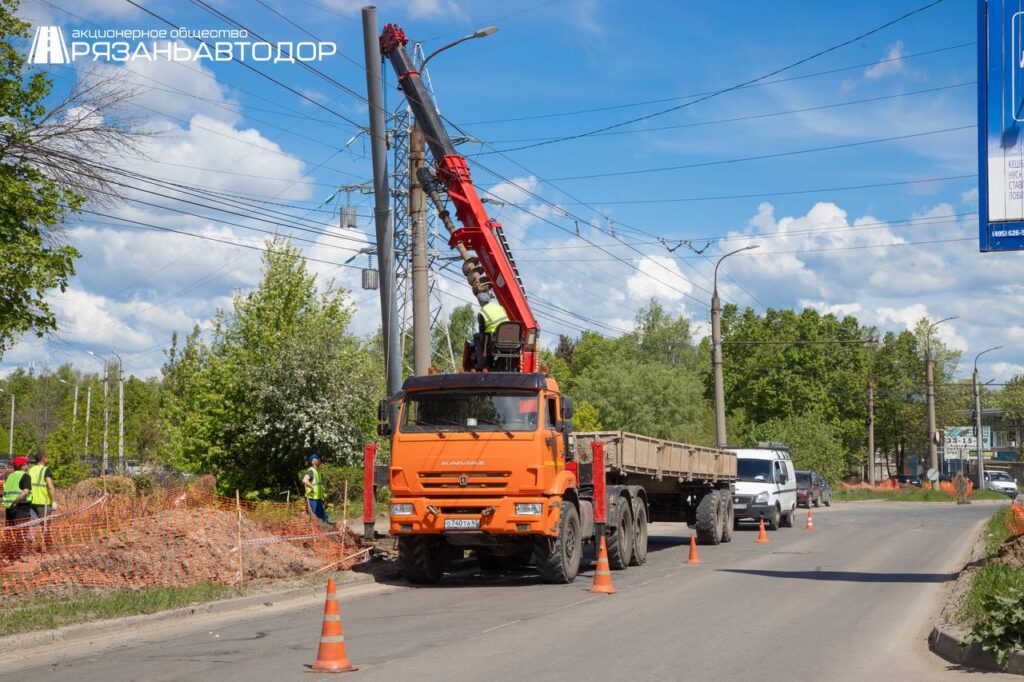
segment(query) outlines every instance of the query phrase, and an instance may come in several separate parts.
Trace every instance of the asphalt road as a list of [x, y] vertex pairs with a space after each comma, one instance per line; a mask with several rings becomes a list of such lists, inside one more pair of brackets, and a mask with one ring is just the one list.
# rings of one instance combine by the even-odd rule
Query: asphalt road
[[[942, 680], [980, 674], [959, 670], [928, 652], [925, 639], [946, 592], [951, 574], [961, 567], [982, 523], [995, 509], [990, 505], [853, 503], [815, 511], [815, 533], [796, 528], [771, 532], [769, 545], [755, 544], [755, 529], [738, 532], [732, 544], [701, 548], [701, 566], [685, 566], [689, 531], [677, 525], [653, 524], [648, 564], [613, 574], [617, 595], [590, 595], [591, 568], [571, 586], [543, 585], [530, 571], [495, 577], [462, 573], [430, 588], [387, 587], [359, 597], [341, 596], [341, 610], [349, 656], [362, 669], [352, 677], [367, 680], [618, 680], [630, 679], [773, 680]], [[323, 608], [318, 605], [211, 624], [187, 620], [102, 645], [51, 645], [48, 650], [6, 656], [0, 663], [1, 679], [89, 682], [129, 680], [316, 680], [305, 670], [315, 657]], [[1005, 677], [988, 673], [985, 680]]]

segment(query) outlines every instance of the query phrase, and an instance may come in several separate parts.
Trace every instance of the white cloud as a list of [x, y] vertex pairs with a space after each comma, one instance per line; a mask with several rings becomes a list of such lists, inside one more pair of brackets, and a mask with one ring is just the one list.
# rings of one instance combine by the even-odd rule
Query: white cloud
[[899, 40], [889, 46], [885, 58], [865, 70], [864, 74], [864, 78], [868, 80], [873, 80], [896, 74], [905, 71], [905, 63], [902, 59], [906, 53], [903, 42]]
[[626, 283], [629, 294], [637, 301], [646, 301], [653, 298], [662, 301], [675, 302], [682, 301], [686, 295], [693, 291], [693, 286], [683, 275], [676, 261], [672, 257], [656, 255], [640, 258], [634, 262], [639, 271], [630, 276]]

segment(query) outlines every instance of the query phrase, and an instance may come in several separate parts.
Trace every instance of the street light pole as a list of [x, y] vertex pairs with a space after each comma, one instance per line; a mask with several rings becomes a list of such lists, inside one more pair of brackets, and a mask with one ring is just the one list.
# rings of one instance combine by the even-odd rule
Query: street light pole
[[124, 462], [124, 382], [123, 359], [112, 348], [111, 352], [118, 360], [119, 383], [118, 410], [118, 473], [123, 472]]
[[[409, 214], [412, 237], [413, 342], [413, 374], [424, 375], [429, 371], [431, 356], [431, 340], [429, 294], [429, 264], [427, 239], [426, 194], [419, 180], [419, 169], [426, 165], [426, 148], [425, 137], [417, 120], [409, 132]], [[463, 42], [488, 36], [496, 32], [498, 27], [487, 27], [440, 48], [427, 56], [419, 67], [419, 72], [423, 74], [428, 61], [439, 53]]]
[[[929, 325], [926, 331], [926, 345], [925, 350], [926, 358], [926, 387], [927, 409], [929, 456], [929, 467], [939, 472], [939, 467], [937, 445], [935, 441], [936, 429], [935, 404], [934, 369], [930, 345], [931, 332], [938, 325], [948, 321], [958, 319], [955, 315], [943, 319]], [[933, 481], [933, 489], [937, 488]]]
[[0, 392], [6, 393], [11, 396], [10, 421], [9, 442], [9, 458], [13, 457], [15, 414], [16, 401], [14, 393], [0, 388]]
[[84, 431], [85, 429], [83, 449], [85, 458], [89, 458], [89, 434], [90, 426], [91, 404], [91, 383], [87, 385], [87, 394], [85, 420]]
[[869, 376], [868, 385], [868, 433], [867, 437], [868, 449], [868, 481], [871, 486], [876, 485], [875, 456], [875, 417], [874, 413], [875, 403], [874, 388], [875, 390], [875, 376]]
[[714, 270], [711, 309], [712, 343], [713, 357], [714, 389], [716, 428], [716, 446], [723, 449], [727, 443], [725, 414], [724, 381], [722, 358], [722, 343], [720, 321], [720, 301], [717, 286], [717, 275], [719, 266], [725, 258], [743, 251], [758, 248], [758, 245], [749, 245], [721, 256], [716, 263]]
[[983, 451], [983, 426], [978, 365], [978, 359], [983, 355], [989, 352], [1001, 349], [1003, 346], [996, 346], [985, 350], [977, 354], [974, 361], [973, 378], [973, 389], [975, 405], [975, 420], [976, 442], [977, 464], [977, 485], [979, 491], [985, 489]]

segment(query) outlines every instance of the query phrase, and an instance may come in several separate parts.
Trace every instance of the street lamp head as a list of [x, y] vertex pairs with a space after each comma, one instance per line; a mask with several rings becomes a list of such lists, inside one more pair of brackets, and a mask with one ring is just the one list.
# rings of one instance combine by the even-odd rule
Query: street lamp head
[[472, 39], [481, 38], [494, 34], [500, 29], [496, 26], [489, 26], [484, 28], [475, 31], [472, 35]]

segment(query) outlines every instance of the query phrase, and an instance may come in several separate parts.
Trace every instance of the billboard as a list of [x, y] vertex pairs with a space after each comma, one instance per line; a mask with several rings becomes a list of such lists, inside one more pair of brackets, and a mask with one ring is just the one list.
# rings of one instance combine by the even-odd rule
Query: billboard
[[981, 251], [1024, 250], [1024, 9], [1024, 0], [978, 0], [978, 65], [979, 203], [979, 239]]
[[[976, 454], [977, 446], [975, 427], [971, 426], [963, 426], [959, 427], [946, 427], [944, 434], [944, 459], [949, 460], [956, 460]], [[982, 426], [982, 450], [991, 450], [991, 426]]]

